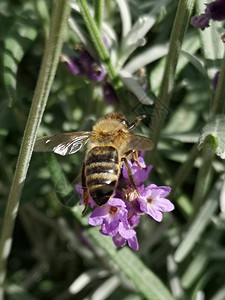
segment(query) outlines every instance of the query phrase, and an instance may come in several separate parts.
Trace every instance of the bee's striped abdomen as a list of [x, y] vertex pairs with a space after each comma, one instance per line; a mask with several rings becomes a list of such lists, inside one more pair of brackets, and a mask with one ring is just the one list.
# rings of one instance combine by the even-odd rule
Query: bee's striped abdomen
[[94, 147], [87, 153], [85, 169], [86, 185], [92, 198], [96, 203], [96, 204], [100, 206], [106, 203], [112, 195], [115, 189], [120, 171], [119, 164], [118, 152], [114, 147], [110, 146], [103, 146], [101, 147]]

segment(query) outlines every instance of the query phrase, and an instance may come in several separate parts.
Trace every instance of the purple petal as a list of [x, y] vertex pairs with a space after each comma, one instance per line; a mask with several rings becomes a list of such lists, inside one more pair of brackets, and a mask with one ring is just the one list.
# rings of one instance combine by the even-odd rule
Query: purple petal
[[81, 66], [88, 78], [96, 82], [99, 82], [103, 80], [105, 76], [105, 72], [102, 66], [98, 64], [97, 63], [89, 53], [85, 50], [81, 50], [80, 53], [79, 58], [79, 62]]
[[147, 199], [142, 198], [138, 198], [137, 200], [140, 206], [140, 211], [143, 213], [147, 213], [147, 205], [148, 207], [146, 200]]
[[145, 198], [152, 197], [152, 198], [159, 197], [164, 197], [168, 195], [171, 191], [171, 188], [167, 186], [158, 186], [154, 184], [149, 184], [141, 194], [142, 197], [147, 197]]
[[162, 214], [159, 210], [155, 209], [156, 208], [150, 205], [148, 205], [147, 210], [148, 208], [147, 213], [147, 214], [151, 216], [152, 218], [158, 222], [161, 222], [162, 220]]
[[124, 227], [122, 223], [120, 223], [119, 226], [118, 231], [121, 236], [126, 239], [129, 239], [132, 238], [135, 234], [136, 236], [136, 232], [132, 229], [128, 229]]
[[154, 206], [160, 210], [162, 212], [169, 212], [173, 210], [174, 210], [175, 207], [174, 206], [168, 199], [163, 198], [159, 198], [159, 200], [158, 198], [156, 202], [155, 200]]
[[107, 204], [111, 206], [120, 207], [121, 207], [125, 208], [126, 206], [123, 200], [118, 198], [110, 198]]
[[79, 195], [83, 195], [83, 190], [82, 185], [83, 184], [79, 183], [75, 185], [75, 189]]
[[102, 66], [98, 65], [97, 63], [93, 63], [91, 66], [91, 67], [87, 72], [86, 74], [88, 78], [95, 82], [101, 82], [105, 77], [105, 72]]
[[[130, 160], [128, 160], [128, 164], [131, 170], [133, 178], [136, 184], [136, 185], [140, 185], [143, 182], [148, 178], [149, 173], [151, 170], [153, 166], [152, 165], [148, 166], [147, 169], [145, 169], [143, 168], [146, 168], [146, 164], [145, 163], [143, 158], [142, 157], [138, 157], [138, 161], [140, 165], [143, 169], [140, 169], [138, 166], [135, 162], [133, 163], [132, 164]], [[122, 173], [124, 178], [129, 179], [128, 173], [126, 168], [124, 165], [123, 168]]]
[[209, 27], [209, 23], [210, 19], [214, 20], [215, 21], [221, 21], [225, 20], [225, 1], [223, 0], [217, 0], [215, 1], [210, 3], [206, 5], [205, 13], [201, 14], [200, 16], [196, 16], [192, 17], [191, 22], [191, 23], [194, 27], [199, 28], [202, 30], [203, 30], [207, 27]]
[[104, 222], [101, 226], [101, 230], [100, 228], [99, 232], [104, 235], [108, 235], [108, 234], [106, 230]]
[[221, 21], [225, 20], [225, 1], [223, 0], [217, 0], [213, 2], [212, 2], [208, 4], [207, 3], [207, 7], [206, 11], [210, 11], [211, 17], [212, 20], [217, 21]]
[[136, 251], [138, 251], [139, 247], [136, 235], [132, 237], [133, 238], [128, 239], [128, 243], [129, 247]]
[[202, 14], [199, 16], [195, 16], [191, 18], [191, 25], [195, 27], [196, 28], [201, 28], [199, 29], [203, 30], [208, 27], [209, 27], [210, 14]]
[[134, 213], [128, 220], [129, 224], [132, 228], [137, 226], [139, 223], [140, 219], [140, 215], [138, 215]]
[[115, 236], [118, 231], [119, 224], [119, 220], [117, 219], [116, 219], [111, 222], [109, 222], [108, 219], [105, 219], [104, 222], [105, 226], [105, 230], [109, 236], [113, 236], [111, 237]]
[[108, 211], [107, 207], [103, 206], [104, 207], [97, 207], [93, 212], [89, 218], [89, 225], [96, 226], [101, 225], [108, 212]]
[[113, 238], [113, 241], [116, 247], [120, 248], [125, 246], [126, 244], [126, 239], [122, 238], [120, 234], [117, 233]]

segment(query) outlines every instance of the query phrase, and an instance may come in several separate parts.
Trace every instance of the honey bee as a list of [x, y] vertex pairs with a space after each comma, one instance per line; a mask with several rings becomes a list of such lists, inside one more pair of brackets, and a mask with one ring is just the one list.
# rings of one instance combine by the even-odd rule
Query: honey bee
[[89, 195], [98, 206], [102, 206], [114, 195], [115, 191], [123, 164], [127, 167], [129, 179], [133, 187], [137, 190], [126, 158], [131, 156], [136, 163], [141, 168], [137, 160], [138, 155], [138, 151], [144, 151], [153, 149], [153, 142], [148, 138], [139, 135], [131, 134], [130, 131], [136, 127], [137, 123], [146, 117], [145, 115], [139, 116], [130, 125], [124, 115], [120, 113], [109, 113], [94, 125], [92, 131], [75, 132], [58, 134], [37, 139], [35, 145], [34, 151], [50, 151], [62, 155], [73, 154], [80, 150], [89, 141], [89, 146], [87, 150], [82, 170], [82, 179], [83, 197], [85, 206], [83, 214], [87, 208]]

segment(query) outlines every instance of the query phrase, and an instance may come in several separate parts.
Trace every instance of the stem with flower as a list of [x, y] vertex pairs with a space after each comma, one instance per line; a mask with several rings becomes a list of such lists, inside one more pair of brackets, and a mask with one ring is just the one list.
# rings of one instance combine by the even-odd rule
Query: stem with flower
[[111, 79], [115, 89], [117, 90], [121, 88], [122, 84], [110, 60], [108, 53], [100, 35], [98, 28], [93, 18], [92, 17], [87, 4], [85, 0], [80, 0], [76, 1], [78, 2], [80, 9], [81, 14], [86, 25], [86, 26], [91, 38], [97, 52], [101, 60], [106, 64], [108, 68], [108, 72], [110, 79]]

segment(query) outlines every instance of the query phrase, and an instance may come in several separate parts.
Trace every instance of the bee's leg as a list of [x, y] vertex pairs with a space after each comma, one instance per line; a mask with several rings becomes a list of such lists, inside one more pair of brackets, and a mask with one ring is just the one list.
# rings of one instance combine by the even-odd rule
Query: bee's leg
[[132, 154], [132, 158], [133, 160], [137, 165], [140, 169], [146, 169], [144, 170], [148, 169], [146, 167], [144, 168], [139, 164], [138, 159], [138, 151], [132, 150], [129, 151], [125, 153], [126, 157], [131, 154]]
[[128, 130], [132, 131], [130, 130], [132, 130], [137, 126], [138, 122], [147, 117], [145, 116], [147, 115], [143, 115], [138, 117], [134, 120], [134, 123], [133, 121], [130, 125], [129, 123]]
[[139, 164], [138, 159], [138, 151], [133, 151], [132, 153], [132, 157], [134, 161], [140, 169], [148, 170], [147, 169], [147, 167], [143, 167]]
[[123, 160], [128, 173], [128, 177], [130, 182], [132, 186], [136, 191], [138, 195], [139, 196], [140, 196], [139, 192], [134, 181], [130, 167], [126, 158], [122, 158], [122, 160]]
[[85, 168], [85, 164], [83, 164], [82, 171], [82, 182], [83, 196], [84, 204], [85, 206], [83, 212], [82, 210], [82, 215], [84, 215], [87, 209], [88, 205], [89, 194], [86, 186]]

